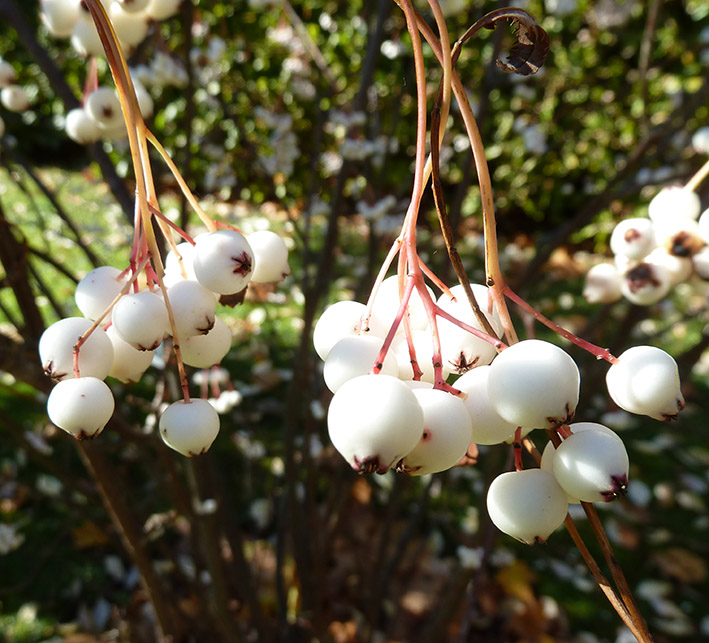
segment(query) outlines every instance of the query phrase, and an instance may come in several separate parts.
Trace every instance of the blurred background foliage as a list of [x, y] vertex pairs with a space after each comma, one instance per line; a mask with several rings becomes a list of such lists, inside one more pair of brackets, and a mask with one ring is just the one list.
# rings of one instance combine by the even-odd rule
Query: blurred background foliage
[[[7, 128], [0, 144], [0, 213], [10, 244], [0, 291], [0, 641], [152, 641], [162, 608], [171, 615], [175, 640], [488, 641], [628, 641], [566, 534], [555, 534], [547, 546], [523, 547], [490, 528], [483, 503], [488, 482], [511, 462], [506, 447], [482, 448], [479, 463], [422, 480], [393, 475], [357, 479], [329, 445], [323, 419], [329, 397], [310, 349], [311, 324], [325, 304], [343, 298], [365, 298], [377, 269], [398, 230], [411, 188], [416, 109], [413, 64], [403, 15], [394, 3], [381, 0], [278, 2], [183, 2], [178, 15], [155, 25], [128, 61], [138, 74], [171, 60], [181, 81], [148, 86], [157, 106], [149, 124], [210, 212], [247, 230], [268, 226], [290, 239], [292, 276], [276, 289], [254, 288], [245, 303], [227, 314], [236, 342], [223, 366], [241, 401], [222, 415], [222, 433], [209, 454], [188, 462], [168, 452], [153, 431], [158, 403], [175, 388], [175, 374], [159, 360], [139, 385], [112, 384], [120, 403], [118, 416], [98, 441], [79, 445], [50, 425], [44, 411], [45, 384], [34, 352], [40, 326], [26, 318], [34, 303], [42, 325], [75, 313], [72, 287], [96, 262], [126, 267], [130, 234], [131, 172], [126, 144], [118, 140], [81, 148], [62, 131], [67, 97], [34, 46], [47, 53], [75, 97], [80, 100], [89, 65], [65, 41], [52, 38], [41, 23], [36, 2], [0, 1], [0, 56], [12, 64], [33, 105], [23, 114], [0, 112]], [[600, 509], [616, 551], [658, 642], [709, 638], [707, 473], [706, 286], [680, 286], [662, 303], [643, 309], [624, 303], [592, 307], [580, 297], [584, 272], [598, 257], [608, 255], [608, 235], [619, 218], [645, 213], [650, 198], [662, 185], [686, 181], [707, 159], [690, 147], [691, 134], [709, 122], [709, 4], [704, 0], [519, 0], [551, 35], [550, 55], [539, 74], [527, 77], [507, 75], [495, 66], [514, 40], [503, 29], [482, 33], [465, 46], [457, 66], [479, 119], [493, 178], [502, 255], [509, 281], [546, 315], [614, 352], [634, 343], [655, 343], [678, 357], [689, 405], [672, 427], [618, 413], [603, 394], [603, 367], [572, 350], [583, 370], [581, 420], [604, 421], [627, 437], [632, 466], [629, 498]], [[445, 193], [461, 254], [473, 281], [483, 279], [479, 192], [467, 140], [454, 107], [441, 152]], [[450, 282], [452, 276], [427, 192], [419, 235], [422, 257]], [[448, 0], [443, 4], [453, 39], [499, 2]], [[169, 172], [159, 169], [161, 204], [167, 215], [186, 226], [193, 222]], [[431, 104], [441, 75], [431, 51], [426, 49]], [[99, 82], [111, 84], [106, 62], [98, 59]], [[549, 338], [522, 316], [519, 328]], [[28, 25], [37, 40], [31, 43], [20, 24]], [[707, 186], [700, 189], [704, 209], [709, 204]], [[144, 585], [146, 563], [156, 577]]]

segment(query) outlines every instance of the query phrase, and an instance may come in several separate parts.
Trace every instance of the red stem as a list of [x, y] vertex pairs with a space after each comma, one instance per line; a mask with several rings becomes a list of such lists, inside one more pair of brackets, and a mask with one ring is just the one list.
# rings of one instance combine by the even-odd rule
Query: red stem
[[522, 299], [505, 284], [501, 292], [540, 322], [558, 334], [567, 339], [584, 350], [590, 353], [600, 360], [604, 360], [612, 364], [616, 362], [617, 358], [608, 351], [610, 350], [601, 348], [587, 341], [580, 338], [557, 324], [546, 317]]

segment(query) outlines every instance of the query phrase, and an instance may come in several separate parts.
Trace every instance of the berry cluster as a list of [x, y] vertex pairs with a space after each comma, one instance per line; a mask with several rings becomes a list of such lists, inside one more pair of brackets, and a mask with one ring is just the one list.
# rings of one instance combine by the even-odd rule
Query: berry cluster
[[[109, 265], [97, 268], [80, 280], [75, 293], [76, 304], [84, 316], [64, 319], [50, 326], [40, 338], [39, 351], [45, 372], [57, 382], [48, 399], [48, 416], [58, 426], [79, 439], [99, 435], [112, 415], [115, 403], [104, 378], [112, 376], [124, 381], [139, 380], [152, 361], [152, 353], [169, 337], [179, 373], [183, 399], [166, 407], [158, 423], [164, 443], [188, 457], [207, 451], [219, 431], [218, 411], [205, 399], [191, 399], [185, 367], [208, 368], [219, 364], [231, 347], [231, 332], [215, 313], [219, 302], [232, 306], [243, 300], [249, 282], [274, 283], [289, 274], [287, 246], [275, 233], [262, 230], [247, 237], [234, 227], [217, 223], [204, 211], [164, 148], [143, 121], [144, 106], [131, 79], [123, 52], [114, 34], [115, 23], [100, 0], [85, 0], [79, 7], [90, 15], [92, 28], [99, 34], [116, 84], [116, 92], [109, 88], [96, 89], [87, 99], [86, 112], [106, 131], [123, 128], [129, 141], [136, 183], [135, 230], [128, 268], [122, 271]], [[147, 150], [150, 143], [162, 157], [186, 198], [208, 231], [193, 239], [161, 213]], [[109, 13], [125, 9], [141, 16], [141, 11], [170, 6], [174, 11], [179, 3], [168, 0], [124, 0], [116, 10], [111, 3]], [[42, 4], [48, 20], [62, 18], [62, 0]], [[163, 263], [155, 232], [160, 232], [170, 249]], [[178, 246], [175, 235], [183, 241]]]
[[[357, 473], [385, 473], [391, 468], [415, 476], [443, 471], [461, 463], [473, 444], [490, 445], [513, 441], [519, 451], [521, 438], [533, 429], [545, 429], [561, 442], [556, 450], [550, 440], [539, 469], [522, 470], [520, 453], [516, 453], [517, 470], [500, 475], [489, 488], [488, 507], [493, 522], [503, 531], [527, 543], [542, 541], [565, 520], [568, 502], [610, 501], [625, 493], [628, 482], [628, 457], [620, 437], [603, 425], [585, 422], [571, 424], [579, 399], [580, 377], [578, 367], [569, 354], [554, 344], [536, 339], [523, 340], [506, 347], [501, 343], [502, 324], [487, 287], [471, 283], [471, 289], [494, 335], [488, 335], [471, 308], [458, 297], [464, 296], [460, 286], [444, 292], [434, 305], [434, 325], [428, 324], [425, 300], [431, 289], [418, 290], [402, 308], [394, 277], [383, 281], [369, 305], [343, 300], [328, 307], [315, 325], [313, 340], [317, 354], [324, 360], [324, 382], [334, 394], [328, 413], [328, 429], [333, 444]], [[612, 363], [607, 374], [607, 391], [615, 403], [626, 411], [665, 420], [674, 418], [684, 405], [675, 360], [659, 348], [638, 345], [616, 358], [601, 350], [597, 353]], [[408, 330], [397, 325], [404, 314]], [[417, 361], [425, 354], [428, 364]]]
[[[82, 0], [41, 0], [41, 18], [51, 35], [57, 38], [69, 38], [73, 48], [82, 56], [103, 56], [104, 48], [86, 3]], [[121, 47], [124, 51], [132, 51], [148, 34], [151, 22], [163, 20], [175, 15], [179, 11], [180, 0], [100, 0], [107, 11]]]
[[701, 212], [701, 201], [694, 189], [704, 177], [707, 170], [706, 165], [687, 186], [666, 186], [649, 202], [648, 217], [634, 217], [622, 220], [614, 228], [610, 238], [610, 248], [614, 256], [613, 262], [598, 263], [587, 271], [583, 294], [589, 303], [612, 303], [624, 298], [634, 304], [645, 306], [659, 302], [679, 283], [688, 281], [695, 275], [703, 280], [709, 280], [709, 208]]
[[[231, 348], [231, 333], [225, 322], [215, 314], [219, 299], [243, 292], [250, 282], [261, 283], [280, 281], [288, 272], [287, 249], [282, 239], [270, 231], [258, 231], [247, 237], [235, 230], [226, 229], [206, 233], [176, 246], [167, 256], [161, 287], [150, 269], [146, 270], [146, 283], [138, 285], [138, 269], [120, 270], [110, 266], [100, 266], [89, 273], [76, 285], [75, 302], [84, 317], [65, 318], [51, 325], [40, 338], [39, 351], [45, 373], [57, 382], [48, 399], [48, 415], [56, 425], [80, 439], [94, 437], [101, 432], [113, 413], [114, 401], [110, 390], [103, 380], [109, 376], [125, 381], [138, 381], [151, 364], [154, 351], [168, 338], [183, 364], [197, 368], [209, 368], [219, 364]], [[188, 398], [167, 407], [160, 420], [160, 432], [166, 444], [185, 455], [197, 455], [207, 450], [217, 435], [219, 424], [217, 412], [206, 400]]]
[[[65, 120], [66, 133], [71, 139], [80, 144], [90, 144], [102, 138], [113, 140], [122, 140], [126, 138], [127, 134], [119, 99], [117, 93], [112, 87], [96, 87], [85, 98], [82, 107], [74, 108], [67, 113]], [[134, 78], [132, 80], [141, 114], [144, 119], [150, 118], [153, 114], [154, 105], [152, 97], [141, 82]]]

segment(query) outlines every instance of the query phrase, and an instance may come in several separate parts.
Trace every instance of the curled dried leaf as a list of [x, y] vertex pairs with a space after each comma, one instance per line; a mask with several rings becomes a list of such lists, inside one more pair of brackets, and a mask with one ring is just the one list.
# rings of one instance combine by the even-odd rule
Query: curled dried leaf
[[550, 41], [548, 34], [534, 19], [531, 15], [522, 9], [514, 8], [503, 8], [488, 13], [479, 20], [459, 39], [454, 48], [454, 61], [456, 60], [462, 45], [482, 28], [495, 29], [500, 21], [507, 21], [511, 24], [516, 40], [506, 61], [500, 59], [496, 61], [498, 66], [506, 72], [527, 75], [537, 73], [543, 64], [549, 51]]
[[521, 75], [529, 75], [537, 73], [545, 61], [549, 48], [550, 41], [547, 32], [529, 16], [529, 21], [522, 21], [515, 17], [509, 19], [517, 36], [506, 62], [500, 59], [496, 60], [497, 66], [509, 73], [517, 73]]

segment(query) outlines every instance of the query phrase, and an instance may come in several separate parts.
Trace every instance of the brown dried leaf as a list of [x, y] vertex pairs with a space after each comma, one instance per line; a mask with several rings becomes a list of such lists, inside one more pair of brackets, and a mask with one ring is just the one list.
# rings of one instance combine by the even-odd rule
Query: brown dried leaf
[[664, 574], [683, 583], [690, 584], [703, 582], [707, 576], [707, 565], [704, 559], [700, 556], [683, 548], [675, 547], [658, 553], [653, 556], [654, 561]]
[[514, 29], [516, 25], [516, 43], [512, 48], [506, 62], [499, 59], [495, 63], [503, 70], [510, 73], [517, 73], [525, 76], [537, 73], [544, 63], [549, 50], [550, 42], [549, 37], [545, 30], [535, 22], [523, 22], [513, 18], [511, 22]]
[[503, 8], [489, 13], [478, 22], [488, 29], [494, 29], [501, 20], [510, 21], [516, 40], [506, 61], [496, 60], [497, 66], [509, 73], [515, 73], [526, 76], [537, 73], [543, 64], [549, 51], [550, 41], [548, 34], [534, 19], [531, 15], [522, 9], [514, 8]]

